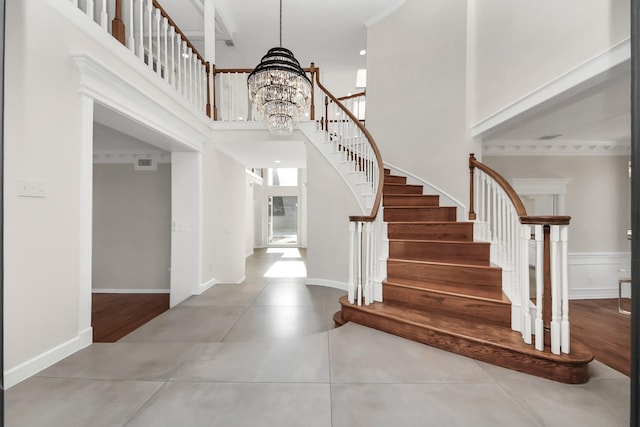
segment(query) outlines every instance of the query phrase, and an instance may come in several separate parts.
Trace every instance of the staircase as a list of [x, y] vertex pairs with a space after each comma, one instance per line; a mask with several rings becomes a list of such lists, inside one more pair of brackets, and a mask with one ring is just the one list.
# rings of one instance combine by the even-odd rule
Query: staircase
[[389, 170], [385, 169], [383, 193], [384, 220], [387, 224], [389, 255], [387, 262], [387, 278], [383, 283], [383, 301], [361, 306], [349, 303], [347, 297], [340, 298], [341, 310], [334, 315], [335, 324], [340, 325], [350, 321], [492, 364], [564, 383], [579, 384], [588, 381], [588, 364], [594, 357], [582, 343], [571, 340], [571, 354], [554, 355], [547, 349], [538, 352], [533, 345], [524, 344], [521, 334], [511, 329], [511, 303], [502, 291], [502, 270], [490, 264], [490, 243], [473, 242], [473, 222], [456, 222], [456, 207], [439, 206], [439, 196], [423, 195], [423, 186], [406, 184], [406, 177], [391, 175]]

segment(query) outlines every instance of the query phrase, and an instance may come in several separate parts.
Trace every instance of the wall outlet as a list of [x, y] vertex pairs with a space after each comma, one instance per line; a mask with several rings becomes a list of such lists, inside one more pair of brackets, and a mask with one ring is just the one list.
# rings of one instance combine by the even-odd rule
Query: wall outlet
[[45, 198], [45, 191], [44, 182], [40, 181], [34, 181], [18, 180], [18, 189], [17, 193], [19, 197], [26, 197]]

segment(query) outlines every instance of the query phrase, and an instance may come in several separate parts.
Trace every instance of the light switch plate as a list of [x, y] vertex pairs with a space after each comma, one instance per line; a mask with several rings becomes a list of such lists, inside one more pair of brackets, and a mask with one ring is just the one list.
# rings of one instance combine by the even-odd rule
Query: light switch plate
[[18, 185], [18, 197], [26, 197], [45, 198], [45, 191], [44, 182], [40, 181], [33, 181], [19, 180]]

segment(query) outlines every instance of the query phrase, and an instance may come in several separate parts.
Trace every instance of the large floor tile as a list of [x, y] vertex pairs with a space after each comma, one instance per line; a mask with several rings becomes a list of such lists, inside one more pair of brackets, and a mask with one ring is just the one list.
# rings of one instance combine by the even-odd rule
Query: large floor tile
[[330, 391], [328, 384], [249, 384], [227, 383], [178, 383], [168, 383], [127, 425], [127, 427], [152, 427], [225, 426], [298, 427], [331, 426]]
[[474, 360], [356, 324], [349, 323], [329, 332], [332, 383], [432, 383], [455, 382], [492, 382], [490, 377], [476, 364]]
[[16, 427], [76, 427], [122, 426], [162, 386], [162, 382], [124, 381], [112, 381], [34, 377], [9, 389], [5, 395], [5, 420], [7, 426]]
[[333, 427], [383, 426], [456, 427], [480, 426], [495, 427], [525, 427], [530, 426], [541, 427], [542, 425], [516, 403], [497, 384], [335, 384], [331, 386]]
[[38, 376], [95, 379], [105, 379], [152, 380], [168, 380], [189, 357], [196, 351], [200, 344], [188, 343], [116, 343], [102, 344], [98, 343], [90, 346], [72, 355], [40, 373]]
[[324, 308], [326, 304], [326, 289], [321, 287], [313, 286], [307, 286], [303, 283], [298, 283], [287, 281], [277, 282], [269, 282], [252, 304], [255, 306], [299, 306], [310, 307], [314, 306]]
[[242, 316], [224, 338], [222, 342], [235, 342], [289, 338], [327, 331], [326, 313], [325, 308], [307, 307], [251, 306]]
[[122, 339], [118, 342], [216, 342], [221, 340], [242, 315], [245, 311], [246, 307], [176, 307], [164, 313]]
[[203, 344], [190, 360], [176, 373], [173, 379], [180, 381], [215, 381], [240, 382], [329, 382], [329, 367], [328, 338], [326, 333], [322, 333], [293, 339], [261, 342], [233, 343], [219, 343]]
[[529, 409], [545, 427], [564, 427], [568, 426], [597, 427], [603, 426], [612, 427], [629, 425], [629, 397], [627, 380], [595, 380], [583, 385], [570, 385], [551, 382], [542, 385], [532, 382], [507, 382], [500, 385], [524, 407]]
[[265, 285], [263, 282], [259, 284], [218, 284], [214, 286], [200, 295], [190, 297], [177, 306], [179, 307], [205, 307], [228, 306], [250, 306], [262, 291]]

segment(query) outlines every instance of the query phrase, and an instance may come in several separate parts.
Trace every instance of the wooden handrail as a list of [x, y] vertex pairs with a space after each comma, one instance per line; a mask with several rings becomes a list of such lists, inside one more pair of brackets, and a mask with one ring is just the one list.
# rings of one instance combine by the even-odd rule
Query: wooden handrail
[[[485, 173], [497, 182], [503, 189], [513, 204], [519, 217], [526, 217], [527, 215], [526, 209], [519, 196], [512, 187], [502, 176], [492, 169], [480, 162], [475, 158], [474, 153], [471, 153], [469, 159], [469, 166], [471, 173], [471, 190], [470, 213], [469, 212], [470, 219], [475, 219], [475, 215], [473, 201], [474, 188], [473, 187], [473, 169], [477, 168]], [[472, 212], [474, 217], [471, 218]]]
[[358, 97], [362, 96], [366, 96], [366, 91], [363, 91], [361, 92], [350, 95], [345, 96], [336, 98], [340, 101], [342, 101]]
[[371, 222], [375, 221], [378, 212], [382, 197], [384, 177], [384, 168], [380, 151], [375, 141], [369, 132], [351, 112], [334, 96], [320, 83], [319, 73], [316, 73], [316, 81], [318, 86], [335, 104], [339, 106], [356, 125], [365, 136], [369, 142], [373, 150], [378, 168], [379, 174], [378, 187], [370, 215], [358, 216], [349, 216], [350, 221]]

